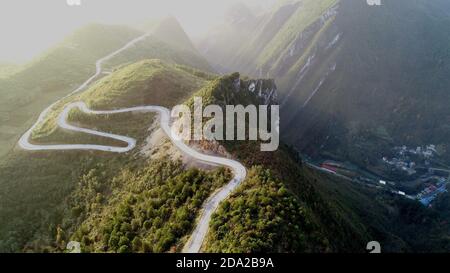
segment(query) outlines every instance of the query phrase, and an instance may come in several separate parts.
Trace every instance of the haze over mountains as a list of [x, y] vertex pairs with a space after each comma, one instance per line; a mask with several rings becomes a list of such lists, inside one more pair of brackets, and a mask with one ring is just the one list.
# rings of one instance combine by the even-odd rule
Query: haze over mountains
[[[222, 18], [223, 12], [232, 5], [242, 0], [195, 0], [191, 1], [179, 0], [130, 0], [126, 1], [96, 0], [82, 0], [80, 6], [68, 5], [72, 1], [39, 0], [41, 1], [19, 0], [14, 1], [4, 0], [0, 12], [0, 33], [2, 33], [2, 41], [0, 55], [0, 61], [25, 63], [36, 57], [45, 50], [84, 25], [91, 23], [105, 24], [134, 25], [147, 20], [159, 20], [168, 16], [174, 16], [179, 20], [191, 38], [201, 35]], [[276, 0], [244, 0], [254, 11], [268, 9]]]

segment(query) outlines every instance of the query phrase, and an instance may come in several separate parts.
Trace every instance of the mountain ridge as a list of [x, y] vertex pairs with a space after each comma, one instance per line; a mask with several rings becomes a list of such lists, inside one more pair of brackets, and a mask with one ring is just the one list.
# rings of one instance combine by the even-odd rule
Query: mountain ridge
[[[95, 62], [143, 33], [127, 26], [112, 26], [97, 24], [91, 24], [82, 28], [65, 38], [62, 42], [48, 50], [31, 62], [21, 67], [18, 71], [6, 78], [0, 79], [0, 104], [3, 114], [0, 119], [1, 123], [2, 136], [0, 154], [0, 158], [10, 152], [19, 135], [33, 122], [33, 117], [58, 98], [70, 93], [79, 84], [95, 72]], [[149, 37], [131, 49], [121, 53], [112, 60], [106, 63], [107, 70], [113, 70], [121, 65], [147, 58], [159, 58], [175, 63], [184, 64], [208, 71], [212, 70], [207, 61], [195, 52], [183, 51], [173, 48], [153, 36]]]

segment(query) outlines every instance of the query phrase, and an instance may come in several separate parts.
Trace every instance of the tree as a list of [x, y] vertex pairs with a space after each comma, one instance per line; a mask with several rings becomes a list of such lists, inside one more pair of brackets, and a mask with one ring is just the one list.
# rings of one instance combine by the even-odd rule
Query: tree
[[58, 225], [56, 232], [56, 242], [59, 247], [64, 248], [65, 246], [65, 241], [66, 235], [62, 228], [59, 226]]
[[135, 252], [139, 252], [141, 250], [142, 246], [142, 242], [140, 238], [136, 236], [133, 240], [132, 243], [132, 250]]

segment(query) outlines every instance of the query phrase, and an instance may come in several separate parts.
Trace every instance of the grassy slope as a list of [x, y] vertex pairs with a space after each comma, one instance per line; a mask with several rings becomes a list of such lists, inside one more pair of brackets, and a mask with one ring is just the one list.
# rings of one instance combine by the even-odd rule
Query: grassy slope
[[[51, 49], [45, 54], [35, 60], [7, 79], [0, 79], [0, 108], [2, 114], [0, 118], [0, 142], [0, 158], [8, 152], [17, 140], [18, 136], [28, 127], [32, 124], [37, 116], [46, 106], [74, 89], [94, 73], [96, 60], [110, 53], [124, 45], [133, 38], [144, 33], [127, 27], [119, 26], [89, 25], [73, 34], [56, 47]], [[162, 59], [168, 62], [186, 65], [207, 71], [212, 71], [206, 60], [194, 52], [171, 47], [154, 36], [151, 36], [131, 49], [125, 51], [109, 61], [105, 65], [106, 70], [113, 70], [126, 64], [131, 64], [146, 58], [153, 58]]]
[[[87, 90], [81, 94], [75, 95], [63, 101], [57, 105], [44, 121], [33, 133], [32, 139], [39, 142], [42, 139], [47, 139], [57, 129], [56, 122], [57, 117], [64, 106], [71, 101], [85, 101], [92, 109], [112, 109], [123, 108], [146, 105], [161, 105], [167, 107], [171, 107], [189, 97], [191, 93], [203, 86], [212, 76], [194, 69], [188, 69], [183, 66], [166, 63], [160, 60], [144, 60], [139, 62], [125, 66], [112, 74], [98, 81]], [[134, 114], [124, 114], [129, 116]]]
[[2, 131], [0, 157], [6, 154], [14, 144], [21, 133], [33, 123], [38, 113], [53, 101], [74, 89], [96, 71], [94, 64], [96, 60], [120, 47], [133, 38], [138, 36], [140, 32], [124, 27], [90, 25], [78, 31], [54, 48], [24, 67], [17, 73], [5, 79], [0, 79], [0, 107], [2, 114], [0, 118], [0, 131]]
[[[205, 84], [206, 79], [196, 76], [179, 66], [166, 63], [160, 60], [144, 60], [125, 67], [110, 77], [105, 78], [100, 81], [87, 92], [80, 96], [80, 99], [84, 101], [91, 107], [98, 109], [105, 109], [122, 108], [139, 105], [159, 105], [167, 107], [173, 106], [174, 98], [178, 101], [183, 101], [187, 99], [192, 91], [198, 89]], [[171, 93], [171, 97], [166, 95]]]

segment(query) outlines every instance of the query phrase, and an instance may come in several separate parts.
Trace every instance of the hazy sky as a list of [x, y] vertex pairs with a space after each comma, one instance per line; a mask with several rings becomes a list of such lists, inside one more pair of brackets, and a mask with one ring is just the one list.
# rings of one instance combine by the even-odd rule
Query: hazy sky
[[83, 25], [92, 22], [115, 24], [124, 24], [142, 21], [153, 17], [162, 17], [170, 14], [176, 16], [190, 36], [197, 36], [203, 34], [214, 24], [223, 17], [224, 12], [233, 4], [237, 2], [243, 2], [255, 8], [259, 6], [268, 7], [277, 0], [81, 0], [81, 6], [70, 6], [66, 2], [78, 0], [0, 0], [0, 62], [6, 61], [11, 62], [25, 62], [56, 43], [71, 32]]

